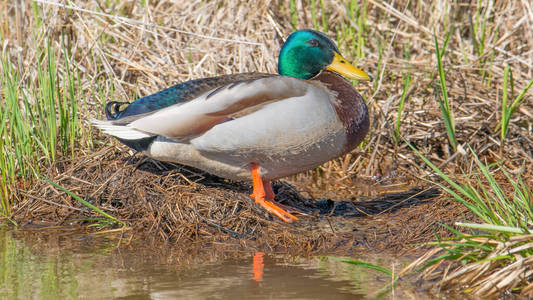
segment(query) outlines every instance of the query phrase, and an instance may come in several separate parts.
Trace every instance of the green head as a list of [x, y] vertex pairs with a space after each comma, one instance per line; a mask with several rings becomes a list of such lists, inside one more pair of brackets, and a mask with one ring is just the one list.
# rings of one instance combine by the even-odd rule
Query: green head
[[340, 55], [339, 51], [333, 42], [323, 33], [313, 30], [308, 29], [294, 32], [290, 35], [281, 49], [278, 61], [278, 73], [281, 75], [294, 77], [304, 79], [310, 79], [326, 69], [340, 74], [352, 79], [365, 80], [371, 80], [367, 74], [351, 65]]

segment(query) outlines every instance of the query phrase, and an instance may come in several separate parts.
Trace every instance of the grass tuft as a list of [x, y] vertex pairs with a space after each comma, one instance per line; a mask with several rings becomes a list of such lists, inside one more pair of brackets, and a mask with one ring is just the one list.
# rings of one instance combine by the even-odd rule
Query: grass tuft
[[[519, 173], [513, 176], [498, 164], [488, 165], [482, 162], [471, 148], [470, 152], [477, 168], [460, 178], [453, 178], [447, 175], [430, 161], [415, 148], [410, 146], [420, 157], [447, 185], [436, 182], [453, 200], [465, 205], [482, 223], [456, 222], [455, 225], [469, 230], [467, 233], [448, 227], [455, 237], [427, 244], [437, 246], [421, 259], [410, 267], [416, 266], [424, 270], [425, 278], [434, 278], [442, 273], [439, 267], [451, 262], [453, 267], [449, 268], [440, 281], [440, 285], [457, 284], [468, 284], [472, 293], [481, 296], [494, 295], [506, 290], [518, 289], [527, 294], [531, 293], [533, 281], [527, 276], [523, 278], [522, 274], [533, 274], [533, 249], [533, 201], [533, 192]], [[504, 189], [504, 181], [512, 190]]]
[[[0, 166], [1, 170], [0, 197], [0, 214], [8, 218], [11, 214], [11, 208], [14, 203], [19, 200], [19, 196], [16, 192], [17, 186], [22, 187], [26, 186], [33, 180], [37, 178], [37, 174], [43, 169], [50, 168], [60, 155], [64, 157], [75, 156], [75, 151], [80, 144], [90, 138], [81, 128], [81, 123], [78, 116], [78, 109], [81, 89], [78, 74], [72, 71], [67, 48], [63, 39], [59, 49], [53, 47], [49, 38], [41, 38], [37, 33], [34, 40], [36, 77], [34, 81], [20, 73], [19, 66], [11, 58], [11, 54], [8, 50], [0, 56], [0, 63], [2, 67], [0, 78], [4, 100], [0, 104], [2, 124], [0, 128]], [[34, 13], [37, 24], [40, 24], [39, 11], [36, 7]]]

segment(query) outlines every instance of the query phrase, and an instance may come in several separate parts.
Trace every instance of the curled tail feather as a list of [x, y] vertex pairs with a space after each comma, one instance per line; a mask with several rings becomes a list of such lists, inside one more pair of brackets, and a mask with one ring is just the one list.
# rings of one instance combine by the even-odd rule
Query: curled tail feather
[[121, 109], [122, 104], [123, 105], [130, 104], [129, 102], [124, 102], [112, 101], [108, 103], [107, 103], [105, 107], [105, 112], [107, 120], [114, 120], [118, 119], [120, 115], [124, 112], [125, 108]]

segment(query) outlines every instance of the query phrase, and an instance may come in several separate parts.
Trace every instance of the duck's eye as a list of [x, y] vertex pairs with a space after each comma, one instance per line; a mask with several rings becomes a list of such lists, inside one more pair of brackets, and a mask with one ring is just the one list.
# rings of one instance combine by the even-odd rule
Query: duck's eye
[[319, 42], [315, 39], [312, 39], [307, 42], [311, 47], [315, 47], [319, 46]]

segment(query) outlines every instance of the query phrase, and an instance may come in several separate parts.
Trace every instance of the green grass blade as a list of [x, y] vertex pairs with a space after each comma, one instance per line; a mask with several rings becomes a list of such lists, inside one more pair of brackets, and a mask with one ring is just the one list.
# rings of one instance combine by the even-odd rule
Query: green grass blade
[[525, 96], [528, 91], [533, 85], [533, 78], [526, 86], [512, 103], [508, 112], [511, 117], [514, 113], [525, 100], [524, 96]]
[[91, 209], [110, 220], [123, 226], [127, 226], [123, 222], [108, 214], [92, 204], [73, 193], [56, 183], [50, 179], [43, 175], [39, 174], [40, 177], [47, 182], [53, 186], [61, 190], [81, 203], [87, 207]]
[[296, 0], [290, 0], [289, 3], [290, 12], [291, 16], [291, 22], [294, 30], [297, 30], [298, 26], [298, 12]]
[[488, 224], [467, 223], [457, 222], [456, 221], [455, 225], [469, 228], [487, 231], [493, 231], [503, 233], [525, 234], [526, 234], [530, 233], [525, 231], [521, 228], [507, 226]]
[[411, 75], [409, 70], [404, 78], [404, 84], [402, 94], [400, 99], [398, 108], [395, 126], [394, 135], [395, 144], [399, 143], [400, 137], [400, 127], [402, 119], [402, 115], [404, 107], [405, 101], [407, 98], [408, 90], [411, 85]]
[[388, 275], [393, 276], [393, 272], [383, 267], [369, 263], [360, 260], [354, 259], [343, 259], [335, 257], [328, 257], [331, 259], [339, 261], [350, 264], [367, 268], [376, 270], [380, 272], [384, 273]]
[[457, 151], [457, 143], [455, 129], [455, 122], [450, 106], [446, 82], [444, 69], [442, 61], [442, 58], [444, 54], [452, 32], [451, 30], [447, 35], [442, 50], [440, 50], [438, 41], [436, 35], [434, 35], [434, 40], [436, 52], [437, 62], [437, 68], [439, 76], [440, 88], [440, 93], [441, 94], [437, 93], [437, 98], [439, 102], [439, 106], [443, 117], [444, 123], [450, 144], [452, 147], [454, 152]]
[[502, 144], [502, 148], [503, 146], [503, 141], [504, 141], [507, 134], [508, 120], [509, 122], [508, 116], [509, 118], [508, 111], [508, 106], [507, 102], [508, 96], [508, 85], [510, 68], [508, 64], [504, 69], [503, 88], [502, 96], [501, 111], [501, 117], [500, 126], [501, 124], [500, 132], [500, 136]]

